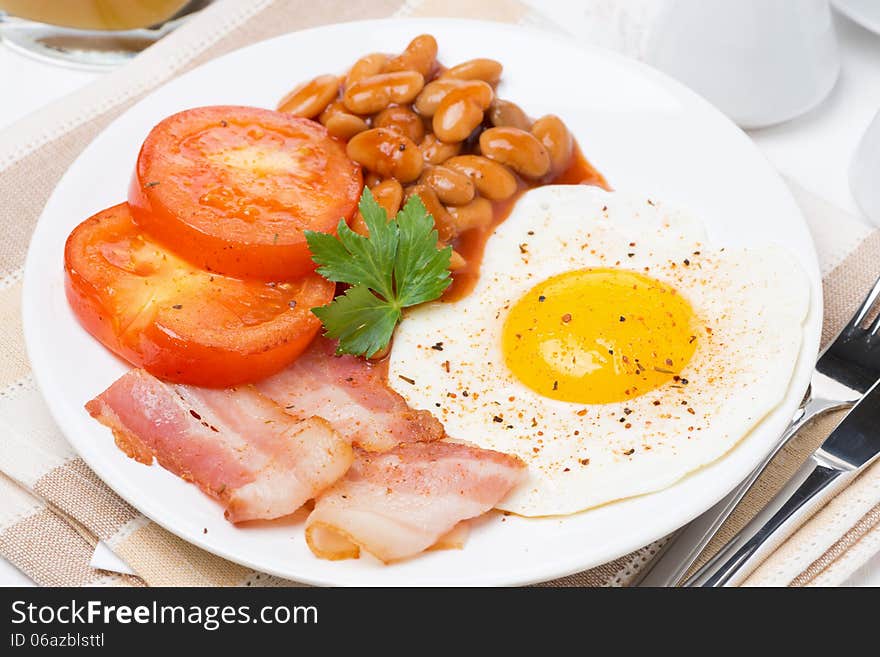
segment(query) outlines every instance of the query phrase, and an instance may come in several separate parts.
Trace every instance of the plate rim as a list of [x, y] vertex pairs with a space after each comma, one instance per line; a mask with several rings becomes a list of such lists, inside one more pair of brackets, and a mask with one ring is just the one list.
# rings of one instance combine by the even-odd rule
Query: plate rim
[[[174, 535], [210, 553], [255, 570], [313, 585], [349, 585], [344, 581], [306, 573], [291, 574], [257, 563], [235, 551], [204, 541], [200, 533], [173, 524], [144, 511], [140, 493], [115, 480], [112, 485], [100, 474], [105, 468], [81, 451], [69, 436], [67, 421], [59, 417], [57, 406], [50, 403], [51, 397], [46, 393], [52, 387], [48, 380], [51, 367], [43, 364], [39, 349], [35, 345], [35, 331], [28, 329], [38, 321], [37, 302], [27, 291], [35, 284], [34, 263], [37, 259], [34, 236], [38, 234], [50, 202], [68, 174], [66, 171], [55, 187], [37, 221], [25, 260], [22, 295], [22, 316], [26, 349], [36, 384], [55, 422], [71, 446], [105, 484], [142, 514]], [[522, 33], [532, 38], [565, 40], [568, 46], [601, 58], [610, 58], [711, 112], [735, 128], [735, 124], [709, 102], [678, 81], [640, 61], [606, 48], [581, 42], [566, 34], [558, 34], [533, 27], [479, 20], [451, 18], [387, 18], [335, 23], [289, 32], [242, 47], [200, 65], [158, 86], [119, 115], [93, 138], [68, 168], [73, 169], [95, 141], [136, 107], [172, 82], [236, 55], [241, 51], [306, 33], [318, 32], [342, 26], [382, 27], [389, 24], [431, 30], [426, 26], [439, 24], [451, 27], [464, 24], [489, 30]], [[699, 510], [682, 523], [677, 519], [658, 523], [657, 528], [647, 538], [631, 531], [626, 533], [629, 539], [595, 550], [592, 558], [587, 562], [574, 558], [555, 561], [542, 568], [518, 569], [510, 576], [491, 582], [454, 582], [453, 585], [523, 585], [550, 580], [588, 569], [630, 553], [663, 537], [699, 515]], [[804, 253], [813, 272], [806, 271], [806, 282], [810, 289], [811, 314], [817, 316], [812, 327], [804, 320], [801, 348], [785, 398], [795, 389], [805, 391], [809, 382], [809, 372], [798, 373], [799, 363], [805, 351], [814, 357], [818, 352], [823, 313], [820, 272], [815, 246], [803, 213], [778, 171], [770, 165], [767, 170], [775, 177], [781, 191], [789, 197], [809, 237], [809, 253]], [[755, 156], [769, 164], [766, 157], [745, 133], [740, 134]], [[728, 490], [704, 506], [708, 509], [727, 494]], [[766, 417], [757, 422], [745, 439], [766, 421]], [[804, 377], [802, 382], [795, 379], [799, 374]], [[813, 274], [819, 274], [818, 281], [813, 281]]]

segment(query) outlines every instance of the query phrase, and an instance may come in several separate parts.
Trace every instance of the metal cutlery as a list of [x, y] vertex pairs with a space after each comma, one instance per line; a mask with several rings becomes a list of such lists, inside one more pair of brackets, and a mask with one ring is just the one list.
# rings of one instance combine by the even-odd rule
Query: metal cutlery
[[855, 314], [830, 345], [823, 351], [816, 364], [807, 393], [789, 425], [761, 464], [731, 493], [680, 531], [667, 545], [662, 553], [641, 580], [638, 586], [673, 586], [678, 584], [720, 528], [778, 452], [803, 426], [816, 417], [832, 410], [849, 407], [860, 399], [880, 377], [880, 319], [875, 319], [866, 329], [862, 326], [871, 315], [872, 308], [880, 297], [880, 277], [874, 285]]
[[843, 476], [853, 473], [874, 460], [880, 453], [880, 383], [877, 383], [856, 405], [816, 451], [814, 451], [789, 482], [770, 502], [760, 514], [748, 524], [707, 563], [684, 583], [689, 587], [720, 587], [730, 582], [743, 568], [748, 561], [781, 532], [793, 530], [810, 510], [817, 509], [821, 494]]

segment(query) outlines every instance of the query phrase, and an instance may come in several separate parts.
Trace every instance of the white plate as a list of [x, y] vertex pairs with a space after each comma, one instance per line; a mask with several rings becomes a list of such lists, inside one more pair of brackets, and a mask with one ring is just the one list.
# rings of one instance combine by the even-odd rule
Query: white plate
[[[470, 585], [522, 584], [561, 576], [609, 561], [671, 532], [717, 502], [759, 462], [791, 416], [806, 387], [820, 333], [820, 276], [808, 230], [789, 192], [749, 139], [720, 113], [685, 88], [645, 66], [603, 50], [584, 49], [558, 35], [489, 23], [446, 20], [396, 20], [341, 24], [290, 34], [237, 51], [192, 71], [152, 93], [109, 126], [77, 159], [54, 191], [37, 226], [26, 265], [23, 309], [28, 350], [38, 383], [58, 424], [75, 448], [102, 479], [140, 511], [180, 537], [233, 561], [298, 581], [321, 584]], [[528, 520], [491, 514], [481, 521], [463, 551], [431, 552], [388, 567], [369, 559], [338, 562], [320, 561], [310, 553], [303, 538], [302, 517], [240, 529], [224, 521], [221, 506], [158, 466], [145, 467], [124, 456], [114, 445], [109, 431], [87, 416], [82, 405], [126, 371], [126, 365], [105, 350], [80, 327], [64, 299], [62, 266], [63, 244], [71, 229], [90, 214], [124, 199], [139, 146], [151, 127], [165, 116], [188, 107], [215, 104], [245, 104], [271, 107], [297, 82], [325, 72], [342, 72], [364, 52], [401, 50], [412, 37], [425, 31], [437, 35], [442, 62], [454, 63], [478, 56], [495, 57], [506, 65], [500, 94], [521, 104], [531, 116], [557, 112], [573, 130], [588, 157], [616, 188], [636, 190], [685, 205], [704, 219], [715, 243], [735, 245], [785, 244], [798, 256], [811, 281], [813, 302], [794, 379], [785, 402], [727, 457], [661, 492], [623, 501], [570, 517]]]
[[832, 3], [836, 9], [850, 19], [868, 30], [880, 35], [880, 3], [876, 0], [832, 0]]

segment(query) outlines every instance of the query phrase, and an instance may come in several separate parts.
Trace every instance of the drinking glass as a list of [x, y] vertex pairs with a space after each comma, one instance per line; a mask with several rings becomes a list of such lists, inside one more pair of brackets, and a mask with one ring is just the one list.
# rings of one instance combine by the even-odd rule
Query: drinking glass
[[7, 46], [30, 56], [53, 62], [91, 69], [102, 69], [115, 66], [125, 62], [179, 25], [187, 16], [209, 4], [209, 0], [0, 0], [0, 36]]
[[880, 112], [877, 113], [858, 146], [850, 168], [850, 187], [856, 202], [869, 220], [876, 225], [880, 227]]

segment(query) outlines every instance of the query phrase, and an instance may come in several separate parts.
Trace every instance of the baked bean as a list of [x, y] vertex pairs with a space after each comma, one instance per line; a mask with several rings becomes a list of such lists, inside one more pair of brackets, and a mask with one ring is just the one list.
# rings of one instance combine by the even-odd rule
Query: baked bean
[[331, 136], [344, 140], [348, 140], [369, 128], [366, 122], [359, 116], [345, 112], [340, 112], [330, 116], [324, 124]]
[[345, 82], [345, 87], [348, 88], [353, 84], [365, 78], [379, 74], [385, 71], [386, 64], [388, 60], [388, 56], [381, 53], [373, 53], [360, 58], [352, 67], [346, 77]]
[[421, 142], [425, 135], [425, 127], [421, 117], [408, 107], [404, 106], [393, 106], [385, 109], [375, 116], [372, 123], [373, 127], [381, 127], [395, 130], [408, 137], [417, 144]]
[[426, 169], [418, 181], [429, 186], [435, 191], [442, 204], [456, 206], [468, 204], [473, 200], [475, 193], [473, 181], [466, 175], [453, 169], [442, 166], [431, 166]]
[[428, 213], [432, 215], [435, 226], [438, 232], [439, 239], [445, 242], [451, 240], [455, 235], [455, 223], [450, 214], [440, 201], [435, 191], [429, 186], [422, 184], [416, 184], [407, 188], [406, 195], [407, 199], [414, 195], [418, 195], [427, 209]]
[[491, 102], [494, 96], [494, 92], [488, 84], [479, 80], [438, 79], [427, 84], [416, 99], [414, 106], [417, 112], [423, 116], [429, 117], [433, 116], [447, 95], [456, 89], [471, 89], [472, 98], [485, 109]]
[[462, 145], [460, 142], [452, 143], [446, 143], [439, 140], [432, 134], [427, 134], [419, 146], [426, 164], [440, 164], [460, 153]]
[[364, 119], [347, 111], [341, 101], [334, 101], [328, 105], [320, 115], [319, 120], [327, 129], [329, 133], [333, 136], [344, 140], [348, 140], [356, 134], [365, 130], [369, 127]]
[[352, 219], [350, 224], [350, 228], [355, 232], [365, 237], [369, 237], [369, 230], [364, 219], [362, 214], [358, 210]]
[[449, 207], [447, 210], [455, 222], [456, 232], [460, 233], [473, 228], [483, 228], [491, 224], [493, 217], [493, 210], [492, 203], [488, 200], [482, 197], [478, 197], [470, 203], [466, 205]]
[[356, 114], [375, 114], [393, 103], [398, 104], [410, 103], [417, 96], [424, 86], [423, 76], [415, 71], [397, 71], [399, 72], [383, 73], [361, 79], [355, 82], [347, 88], [343, 97], [343, 101], [347, 109]]
[[571, 159], [573, 148], [573, 139], [568, 129], [559, 117], [552, 115], [546, 115], [535, 122], [531, 129], [532, 134], [541, 142], [549, 154], [551, 165], [550, 169], [553, 174], [558, 174], [567, 168]]
[[466, 98], [458, 98], [451, 101], [445, 99], [434, 115], [432, 121], [433, 131], [437, 138], [444, 142], [451, 143], [463, 141], [472, 133], [474, 129], [482, 123], [483, 117], [483, 111], [472, 101]]
[[494, 127], [515, 127], [524, 130], [530, 130], [532, 126], [532, 121], [519, 106], [512, 102], [496, 98], [492, 103], [489, 109], [488, 114], [489, 119]]
[[321, 75], [291, 91], [279, 104], [279, 111], [305, 118], [313, 118], [319, 115], [338, 94], [339, 86], [339, 81], [337, 77], [332, 75]]
[[509, 127], [499, 127], [486, 130], [480, 135], [479, 143], [481, 151], [484, 156], [509, 167], [524, 177], [535, 179], [546, 175], [550, 169], [550, 157], [546, 148], [533, 134], [517, 128]]
[[401, 206], [403, 199], [403, 189], [401, 184], [395, 178], [390, 178], [383, 181], [371, 188], [374, 197], [378, 204], [384, 208], [389, 219], [396, 216]]
[[386, 68], [388, 72], [395, 71], [411, 70], [419, 72], [422, 76], [427, 77], [433, 69], [438, 49], [436, 40], [432, 35], [424, 34], [413, 39], [401, 54], [389, 60]]
[[328, 118], [334, 114], [341, 112], [347, 112], [347, 110], [340, 100], [335, 100], [328, 104], [318, 117], [318, 121], [325, 125]]
[[368, 357], [369, 360], [374, 361], [378, 361], [385, 358], [389, 354], [391, 350], [393, 340], [390, 340], [386, 346], [379, 349], [373, 354]]
[[487, 199], [496, 200], [502, 200], [510, 197], [517, 191], [518, 187], [517, 181], [512, 172], [503, 165], [481, 156], [473, 155], [463, 155], [447, 159], [443, 166], [459, 171], [471, 178], [478, 192]]
[[493, 85], [497, 83], [501, 76], [503, 68], [502, 64], [495, 60], [484, 58], [477, 58], [459, 64], [443, 72], [440, 78], [448, 78], [466, 80], [481, 80]]
[[461, 85], [463, 81], [451, 80], [435, 80], [426, 84], [413, 103], [415, 109], [421, 116], [432, 117], [444, 96], [454, 88]]
[[348, 157], [366, 168], [386, 178], [392, 177], [404, 183], [417, 179], [423, 169], [423, 158], [417, 145], [406, 136], [386, 128], [374, 128], [357, 134], [348, 142], [346, 150]]
[[444, 96], [433, 117], [432, 124], [434, 134], [442, 141], [449, 143], [465, 140], [483, 121], [483, 112], [491, 103], [494, 93], [489, 85], [480, 81], [475, 81], [467, 85], [452, 89]]
[[[397, 180], [391, 178], [382, 181], [370, 188], [376, 201], [385, 210], [387, 218], [394, 218], [399, 210], [403, 199], [403, 188]], [[369, 231], [362, 215], [358, 210], [355, 215], [351, 223], [351, 228], [356, 232], [364, 236], [369, 236]]]
[[463, 256], [459, 253], [454, 250], [451, 252], [450, 263], [449, 268], [454, 271], [461, 269], [465, 267], [467, 263]]

